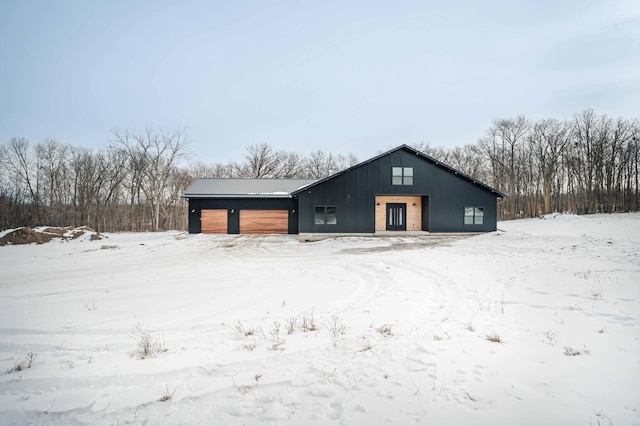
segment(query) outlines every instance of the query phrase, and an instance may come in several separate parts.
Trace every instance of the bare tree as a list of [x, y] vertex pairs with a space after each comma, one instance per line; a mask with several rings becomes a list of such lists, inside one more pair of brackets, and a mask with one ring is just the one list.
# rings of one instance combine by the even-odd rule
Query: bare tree
[[292, 152], [279, 152], [279, 166], [277, 171], [274, 177], [291, 179], [292, 178], [299, 178], [302, 174], [303, 159], [298, 153]]
[[208, 164], [198, 161], [189, 166], [188, 171], [192, 179], [201, 178], [231, 178], [236, 177], [236, 171], [237, 167], [233, 164], [224, 164], [220, 163]]
[[68, 155], [69, 147], [61, 144], [53, 139], [48, 139], [41, 143], [36, 145], [35, 150], [37, 156], [40, 164], [39, 171], [42, 177], [41, 199], [44, 206], [44, 222], [50, 225], [61, 226], [65, 226], [68, 222], [66, 205], [70, 202], [68, 197], [70, 192], [68, 174]]
[[447, 164], [451, 163], [449, 158], [450, 152], [446, 148], [440, 147], [434, 147], [430, 144], [425, 142], [421, 142], [416, 144], [412, 144], [413, 148], [427, 155], [432, 158], [436, 159], [441, 162]]
[[327, 177], [342, 170], [338, 162], [339, 158], [331, 153], [327, 154], [319, 150], [316, 151], [312, 152], [306, 160], [303, 167], [304, 171], [304, 177], [312, 179], [319, 179]]
[[510, 196], [502, 205], [502, 213], [503, 217], [513, 218], [523, 216], [523, 208], [524, 188], [527, 184], [524, 179], [528, 176], [522, 171], [523, 161], [527, 161], [527, 154], [524, 149], [527, 134], [530, 128], [530, 122], [523, 116], [519, 116], [514, 119], [506, 119], [494, 120], [486, 135], [479, 142], [480, 150], [488, 160], [493, 180], [492, 184]]
[[617, 211], [621, 209], [625, 209], [624, 195], [625, 191], [623, 189], [625, 164], [631, 161], [627, 147], [631, 144], [635, 132], [634, 123], [619, 117], [612, 125], [609, 142], [605, 147], [604, 170], [604, 180], [605, 192], [604, 199], [606, 207], [606, 211]]
[[449, 151], [448, 160], [448, 164], [458, 170], [459, 170], [468, 175], [479, 180], [488, 182], [490, 179], [488, 175], [486, 166], [479, 148], [474, 145], [465, 145], [461, 147], [455, 147]]
[[574, 186], [573, 198], [579, 213], [593, 213], [600, 211], [603, 180], [603, 167], [606, 143], [609, 136], [611, 121], [605, 116], [597, 116], [593, 110], [589, 109], [574, 116], [572, 131], [572, 148], [569, 163], [570, 178]]
[[[3, 147], [3, 161], [16, 187], [16, 193], [24, 209], [23, 213], [19, 219], [20, 225], [32, 225], [36, 223], [41, 223], [42, 214], [41, 207], [39, 166], [37, 156], [35, 156], [29, 146], [29, 141], [24, 138], [12, 138], [6, 147]], [[30, 205], [26, 204], [30, 201]]]
[[184, 229], [188, 226], [186, 210], [187, 204], [182, 196], [186, 188], [193, 182], [193, 178], [187, 169], [179, 168], [174, 168], [169, 178], [167, 196], [163, 206], [163, 213], [166, 218], [164, 229]]
[[271, 178], [278, 177], [277, 173], [279, 169], [281, 158], [280, 154], [274, 150], [271, 146], [265, 143], [246, 146], [245, 163], [240, 166], [239, 171], [240, 177], [253, 178]]
[[[551, 198], [553, 187], [558, 180], [558, 174], [563, 153], [570, 141], [570, 124], [552, 119], [546, 119], [535, 123], [528, 139], [534, 154], [542, 183], [543, 213], [549, 213], [553, 210]], [[558, 193], [561, 188], [554, 188]]]
[[161, 205], [165, 199], [171, 174], [181, 161], [188, 157], [184, 130], [179, 128], [171, 131], [161, 131], [157, 132], [148, 127], [144, 132], [137, 132], [129, 130], [121, 131], [113, 130], [113, 147], [125, 153], [129, 159], [130, 172], [143, 179], [141, 187], [135, 189], [141, 189], [150, 205], [151, 210], [152, 228], [155, 232], [160, 230], [160, 219]]

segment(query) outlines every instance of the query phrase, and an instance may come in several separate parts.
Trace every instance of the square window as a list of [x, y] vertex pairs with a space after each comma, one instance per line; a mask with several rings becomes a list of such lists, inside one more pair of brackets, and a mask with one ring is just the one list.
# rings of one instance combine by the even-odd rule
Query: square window
[[484, 211], [483, 207], [464, 207], [464, 225], [480, 225], [484, 224]]
[[392, 185], [413, 185], [413, 167], [392, 167]]
[[337, 208], [334, 206], [315, 206], [314, 219], [314, 223], [317, 225], [333, 225], [337, 224]]

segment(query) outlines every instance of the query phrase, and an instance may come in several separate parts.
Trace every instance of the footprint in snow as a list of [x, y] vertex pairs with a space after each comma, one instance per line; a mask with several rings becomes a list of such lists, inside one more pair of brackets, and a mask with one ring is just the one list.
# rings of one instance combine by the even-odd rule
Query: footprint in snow
[[341, 419], [344, 413], [344, 409], [342, 403], [340, 402], [332, 402], [329, 406], [326, 411], [326, 415], [328, 419], [335, 421]]

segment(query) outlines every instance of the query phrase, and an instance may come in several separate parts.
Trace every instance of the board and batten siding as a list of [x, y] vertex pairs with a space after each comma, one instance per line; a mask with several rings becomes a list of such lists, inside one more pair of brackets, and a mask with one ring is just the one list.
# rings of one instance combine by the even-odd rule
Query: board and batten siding
[[[425, 157], [409, 147], [403, 147], [348, 169], [324, 181], [320, 181], [292, 194], [298, 201], [299, 233], [373, 233], [382, 226], [379, 222], [376, 226], [376, 196], [420, 197], [420, 203], [416, 202], [416, 207], [420, 206], [422, 213], [420, 220], [413, 220], [412, 224], [419, 225], [416, 229], [433, 233], [442, 232], [486, 232], [495, 231], [496, 227], [497, 198], [499, 194], [486, 187], [449, 169], [436, 161]], [[333, 225], [319, 225], [314, 223], [314, 210], [316, 206], [335, 206], [337, 213], [337, 223]], [[392, 173], [394, 167], [413, 168], [413, 184], [394, 185]], [[464, 213], [466, 207], [480, 207], [484, 209], [484, 224], [467, 225], [464, 221]], [[406, 206], [413, 208], [413, 201]]]
[[375, 197], [376, 208], [375, 211], [375, 231], [386, 231], [386, 216], [387, 211], [386, 206], [387, 203], [406, 203], [406, 231], [418, 231], [422, 230], [422, 196], [409, 196], [387, 195], [379, 195]]

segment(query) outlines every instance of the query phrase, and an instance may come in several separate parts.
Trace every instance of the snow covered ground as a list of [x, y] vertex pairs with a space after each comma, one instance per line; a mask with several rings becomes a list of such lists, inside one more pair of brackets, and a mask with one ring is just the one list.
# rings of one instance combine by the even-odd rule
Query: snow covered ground
[[33, 245], [0, 247], [0, 424], [344, 424], [348, 425], [409, 424], [630, 425], [640, 423], [640, 214], [578, 216], [564, 215], [500, 223], [498, 232], [476, 236], [345, 238], [303, 244], [294, 236], [217, 236], [168, 233], [112, 234], [100, 241], [79, 240]]

